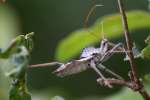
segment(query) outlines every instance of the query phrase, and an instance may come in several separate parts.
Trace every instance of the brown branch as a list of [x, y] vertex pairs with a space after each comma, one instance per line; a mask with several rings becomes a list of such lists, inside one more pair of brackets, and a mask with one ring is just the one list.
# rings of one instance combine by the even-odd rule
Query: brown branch
[[[131, 83], [124, 80], [120, 80], [120, 79], [106, 79], [106, 80], [101, 79], [101, 78], [97, 79], [97, 81], [100, 84], [105, 86], [107, 86], [107, 84], [110, 84], [110, 85], [122, 85], [122, 86], [126, 86], [130, 88], [133, 89], [133, 85]], [[106, 83], [108, 83], [106, 84]]]
[[129, 60], [131, 68], [131, 80], [134, 87], [133, 91], [134, 90], [135, 90], [139, 92], [143, 97], [145, 100], [150, 100], [150, 96], [148, 94], [144, 89], [143, 83], [140, 81], [139, 80], [137, 77], [136, 64], [135, 66], [134, 60], [134, 56], [132, 51], [133, 45], [132, 40], [131, 42], [131, 38], [129, 32], [127, 19], [124, 7], [122, 1], [123, 0], [118, 0], [118, 3], [120, 12], [122, 19], [122, 20], [124, 31], [125, 41], [126, 39], [127, 50], [131, 52], [128, 52]]
[[150, 100], [150, 97], [146, 90], [144, 88], [139, 91], [139, 92], [143, 97], [145, 100]]
[[[100, 78], [96, 80], [98, 81], [97, 82], [101, 85], [104, 86], [108, 86], [110, 88], [112, 88], [114, 84], [115, 85], [119, 85], [126, 86], [131, 89], [137, 91], [134, 85], [135, 84], [133, 84], [130, 82], [124, 81], [126, 80], [112, 79], [105, 79]], [[139, 90], [139, 92], [143, 97], [145, 100], [150, 100], [148, 93], [146, 92], [144, 88], [143, 88]], [[110, 87], [110, 86], [111, 86], [112, 87]]]
[[128, 26], [127, 20], [124, 7], [123, 6], [123, 2], [122, 4], [121, 0], [118, 0], [119, 7], [122, 19], [123, 26], [124, 30], [125, 39], [126, 39], [127, 50], [132, 52], [128, 52], [128, 55], [130, 59], [129, 61], [131, 66], [131, 72], [133, 76], [133, 81], [136, 82], [138, 81], [136, 71], [136, 66], [134, 62], [134, 56], [132, 50], [133, 45], [130, 37]]

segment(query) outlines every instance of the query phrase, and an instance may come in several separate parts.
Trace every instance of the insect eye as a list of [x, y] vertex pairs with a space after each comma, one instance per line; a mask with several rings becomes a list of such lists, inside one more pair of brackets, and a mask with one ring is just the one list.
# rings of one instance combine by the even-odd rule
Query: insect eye
[[102, 47], [103, 46], [107, 45], [108, 41], [107, 39], [103, 39], [101, 43]]
[[109, 41], [106, 39], [103, 40], [105, 44], [106, 43]]

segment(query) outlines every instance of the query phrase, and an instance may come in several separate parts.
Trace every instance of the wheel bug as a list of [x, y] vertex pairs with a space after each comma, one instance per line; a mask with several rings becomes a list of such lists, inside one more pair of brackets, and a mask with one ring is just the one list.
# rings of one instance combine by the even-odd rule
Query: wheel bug
[[111, 74], [117, 78], [119, 79], [123, 79], [123, 78], [109, 69], [105, 67], [102, 63], [108, 60], [113, 54], [117, 53], [119, 52], [115, 52], [119, 50], [121, 53], [123, 49], [124, 48], [122, 48], [120, 43], [116, 45], [110, 42], [106, 39], [104, 39], [101, 41], [101, 45], [100, 48], [89, 47], [84, 49], [79, 60], [74, 60], [65, 64], [57, 62], [48, 63], [42, 64], [33, 65], [30, 67], [37, 67], [41, 66], [39, 67], [45, 66], [43, 67], [48, 66], [59, 65], [60, 67], [56, 69], [53, 73], [60, 77], [62, 77], [70, 75], [79, 73], [84, 71], [90, 68], [92, 68], [102, 79], [106, 79], [105, 78], [101, 72], [100, 73], [99, 69]]
[[[79, 60], [74, 60], [70, 62], [64, 64], [64, 63], [55, 62], [43, 64], [33, 65], [30, 67], [42, 67], [54, 65], [59, 65], [59, 69], [58, 67], [53, 73], [60, 77], [62, 77], [70, 75], [79, 73], [91, 68], [92, 69], [99, 75], [101, 79], [105, 80], [106, 79], [103, 74], [102, 74], [100, 70], [102, 70], [110, 74], [111, 74], [117, 78], [122, 80], [123, 78], [119, 75], [115, 73], [109, 69], [104, 66], [103, 63], [104, 62], [105, 62], [112, 57], [112, 55], [120, 53], [125, 53], [125, 55], [127, 51], [125, 49], [122, 45], [121, 43], [115, 44], [109, 41], [105, 38], [104, 39], [104, 34], [99, 48], [89, 47], [84, 49]], [[92, 7], [92, 11], [91, 9], [88, 16], [86, 19], [87, 20], [90, 15], [95, 8], [99, 6], [96, 5], [95, 7]], [[104, 33], [103, 30], [103, 23], [102, 26], [102, 33]], [[111, 87], [111, 85], [106, 83], [107, 85], [107, 86]]]
[[[105, 66], [101, 64], [107, 60], [114, 54], [119, 52], [115, 52], [116, 49], [117, 51], [121, 48], [122, 48], [120, 43], [114, 46], [110, 45], [109, 41], [105, 39], [104, 38], [101, 42], [101, 47], [99, 48], [89, 47], [84, 49], [81, 55], [81, 58], [79, 60], [75, 60], [67, 63], [66, 64], [62, 64], [59, 68], [54, 71], [55, 74], [56, 72], [56, 75], [61, 77], [69, 75], [78, 73], [84, 71], [89, 68], [91, 68], [102, 77], [103, 77], [101, 73], [99, 72], [98, 68], [102, 70], [104, 70], [109, 73], [117, 77], [118, 78], [122, 79], [121, 77], [105, 67]], [[120, 52], [122, 52], [121, 50]]]

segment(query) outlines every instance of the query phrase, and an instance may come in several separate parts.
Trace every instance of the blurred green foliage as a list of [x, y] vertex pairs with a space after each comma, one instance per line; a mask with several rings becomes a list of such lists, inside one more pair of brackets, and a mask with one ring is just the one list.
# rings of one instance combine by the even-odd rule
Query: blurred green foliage
[[[79, 30], [72, 33], [67, 37], [62, 40], [58, 46], [56, 53], [56, 59], [60, 61], [65, 61], [69, 60], [74, 57], [78, 54], [82, 52], [82, 49], [88, 46], [96, 44], [100, 42], [102, 38], [102, 34], [100, 33], [102, 29], [101, 24], [103, 21], [104, 25], [104, 34], [106, 37], [107, 38], [116, 38], [122, 35], [123, 31], [122, 27], [121, 18], [119, 14], [114, 14], [116, 15], [111, 15], [105, 16], [96, 21], [95, 24], [88, 29], [83, 30]], [[133, 31], [145, 28], [149, 28], [150, 26], [150, 20], [149, 22], [150, 17], [150, 13], [148, 12], [137, 11], [133, 11], [131, 12], [127, 12], [127, 15], [129, 27], [130, 30]], [[93, 38], [89, 35], [92, 35], [96, 37], [94, 38]]]
[[32, 33], [29, 33], [25, 35], [20, 35], [18, 36], [13, 40], [12, 41], [7, 48], [3, 49], [2, 47], [0, 53], [0, 58], [5, 59], [6, 57], [6, 59], [10, 57], [13, 53], [17, 52], [18, 48], [19, 47], [23, 45], [24, 46], [30, 51], [28, 52], [31, 52], [33, 48], [33, 44], [32, 37], [34, 35], [33, 31]]
[[[136, 92], [133, 92], [133, 91], [127, 88], [123, 88], [119, 93], [111, 95], [101, 99], [102, 100], [134, 100], [132, 99], [137, 100], [142, 100], [144, 99], [140, 96], [141, 95]], [[78, 100], [99, 100], [99, 98], [95, 97], [89, 97], [80, 99]], [[145, 84], [146, 87], [149, 93], [150, 93], [150, 86], [149, 88], [148, 84]]]
[[9, 67], [13, 67], [7, 74], [8, 76], [12, 78], [11, 86], [9, 94], [9, 100], [31, 100], [31, 97], [28, 91], [26, 84], [26, 73], [28, 66], [28, 58], [29, 60], [28, 55], [29, 57], [27, 49], [23, 46], [21, 46], [17, 49], [20, 49], [20, 52], [15, 54], [16, 53], [12, 54], [15, 56], [11, 57], [11, 60], [15, 60], [13, 62], [9, 62], [12, 64], [10, 64], [11, 66]]
[[[16, 12], [12, 9], [9, 7], [2, 4], [0, 4], [0, 48], [6, 48], [8, 44], [13, 37], [15, 37], [16, 33], [19, 33], [20, 31], [18, 19], [16, 15]], [[8, 94], [9, 88], [8, 90], [9, 84], [8, 78], [6, 78], [4, 71], [3, 73], [3, 68], [6, 69], [5, 66], [7, 62], [8, 61], [0, 60], [0, 100], [8, 100], [8, 96], [9, 98]], [[2, 49], [1, 50], [2, 52]]]
[[148, 45], [141, 51], [141, 54], [142, 58], [146, 59], [150, 59], [150, 36], [148, 36], [146, 40], [145, 39], [145, 43]]
[[148, 74], [144, 76], [144, 80], [150, 82], [150, 74]]
[[[6, 74], [6, 76], [8, 76], [12, 79], [10, 92], [9, 93], [9, 100], [31, 100], [31, 97], [29, 93], [28, 92], [26, 84], [26, 74], [29, 62], [29, 53], [32, 49], [33, 44], [32, 39], [33, 33], [31, 33], [24, 35], [20, 35], [15, 38], [6, 49], [1, 48], [0, 57], [0, 59], [4, 59], [7, 60], [8, 58], [8, 62], [7, 62], [9, 66], [4, 66], [8, 68], [6, 69], [3, 68], [3, 72], [7, 73]], [[8, 69], [10, 70], [7, 70]]]

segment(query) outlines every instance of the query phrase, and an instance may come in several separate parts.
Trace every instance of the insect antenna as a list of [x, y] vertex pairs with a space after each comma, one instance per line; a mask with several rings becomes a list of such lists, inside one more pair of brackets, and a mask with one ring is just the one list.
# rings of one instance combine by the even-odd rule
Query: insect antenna
[[36, 64], [30, 65], [29, 68], [45, 68], [46, 67], [59, 65], [59, 66], [63, 64], [64, 63], [56, 62], [50, 62], [48, 63]]
[[[98, 5], [94, 3], [94, 5], [92, 6], [88, 12], [88, 13], [85, 18], [84, 23], [84, 28], [87, 29], [88, 27], [88, 22], [90, 17], [96, 8], [99, 7], [104, 6], [99, 4], [100, 5]], [[97, 39], [97, 37], [94, 33], [90, 31], [89, 33], [93, 36], [95, 36], [93, 37]], [[94, 0], [94, 1], [95, 1], [96, 0]], [[89, 31], [89, 30], [88, 29], [88, 31]]]
[[84, 28], [87, 28], [88, 22], [90, 17], [96, 8], [99, 7], [104, 6], [102, 5], [96, 5], [94, 4], [90, 9], [88, 12], [88, 14], [86, 16], [84, 23]]

